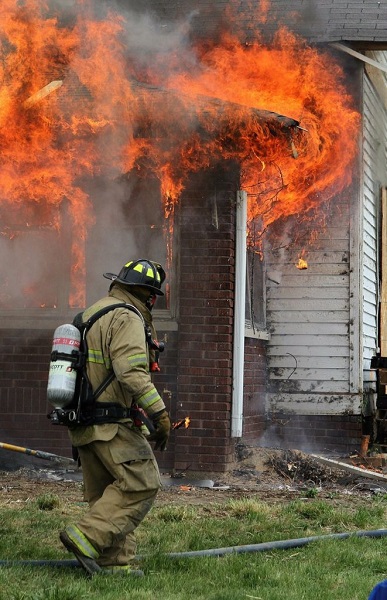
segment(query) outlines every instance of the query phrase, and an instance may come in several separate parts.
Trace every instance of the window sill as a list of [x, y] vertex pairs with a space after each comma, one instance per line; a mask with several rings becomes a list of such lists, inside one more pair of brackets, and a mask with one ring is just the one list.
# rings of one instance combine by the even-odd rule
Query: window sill
[[261, 327], [257, 326], [253, 328], [252, 324], [246, 321], [245, 326], [245, 338], [248, 338], [264, 340], [268, 341], [271, 337], [269, 332]]

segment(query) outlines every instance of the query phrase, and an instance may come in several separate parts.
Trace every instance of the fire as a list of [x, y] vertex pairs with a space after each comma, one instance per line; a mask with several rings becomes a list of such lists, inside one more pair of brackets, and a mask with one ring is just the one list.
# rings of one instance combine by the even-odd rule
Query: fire
[[297, 268], [300, 270], [307, 269], [308, 267], [308, 263], [304, 259], [300, 258], [297, 264]]
[[186, 417], [172, 424], [172, 428], [173, 430], [178, 429], [184, 426], [186, 429], [189, 427], [191, 421], [190, 417]]
[[[246, 46], [242, 36], [225, 31], [217, 39], [194, 43], [190, 48], [150, 50], [140, 59], [136, 49], [136, 40], [130, 40], [130, 18], [90, 0], [81, 0], [61, 13], [56, 2], [3, 0], [0, 27], [0, 42], [2, 50], [0, 104], [0, 143], [1, 147], [0, 214], [5, 225], [1, 233], [11, 240], [13, 223], [30, 221], [38, 228], [44, 226], [59, 232], [63, 225], [63, 206], [70, 218], [72, 233], [70, 306], [85, 306], [86, 237], [95, 223], [92, 198], [88, 195], [86, 182], [97, 176], [110, 181], [146, 163], [159, 178], [164, 207], [168, 262], [172, 259], [172, 241], [174, 210], [190, 173], [208, 168], [222, 160], [235, 160], [241, 165], [242, 187], [249, 193], [249, 220], [259, 218], [264, 231], [278, 220], [301, 214], [307, 219], [320, 206], [322, 196], [326, 203], [350, 184], [360, 118], [344, 85], [343, 72], [330, 53], [310, 47], [301, 39], [284, 29], [279, 30], [270, 46], [258, 39]], [[250, 10], [259, 10], [263, 30], [270, 13], [268, 0], [251, 4]], [[238, 30], [236, 13], [228, 15], [234, 31]]]
[[301, 257], [300, 257], [296, 266], [299, 270], [303, 270], [308, 268], [308, 264], [306, 260]]

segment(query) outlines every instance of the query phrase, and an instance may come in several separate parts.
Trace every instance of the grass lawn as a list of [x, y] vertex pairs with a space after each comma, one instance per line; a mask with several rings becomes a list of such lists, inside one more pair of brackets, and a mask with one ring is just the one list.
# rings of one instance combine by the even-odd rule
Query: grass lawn
[[[228, 554], [222, 557], [170, 558], [167, 553], [218, 548], [337, 533], [385, 528], [387, 512], [387, 495], [362, 496], [302, 497], [301, 492], [298, 498], [274, 502], [258, 499], [253, 496], [195, 504], [156, 505], [138, 530], [139, 553], [145, 577], [117, 577], [98, 575], [89, 580], [80, 568], [4, 565], [0, 567], [0, 600], [130, 600], [235, 600], [239, 599], [280, 600], [366, 600], [374, 585], [387, 577], [387, 537], [377, 539], [353, 537], [343, 540], [320, 540], [299, 548], [271, 551]], [[54, 494], [44, 494], [26, 501], [0, 504], [0, 559], [73, 559], [62, 547], [58, 539], [58, 531], [67, 523], [76, 521], [87, 507], [81, 502], [75, 502]]]

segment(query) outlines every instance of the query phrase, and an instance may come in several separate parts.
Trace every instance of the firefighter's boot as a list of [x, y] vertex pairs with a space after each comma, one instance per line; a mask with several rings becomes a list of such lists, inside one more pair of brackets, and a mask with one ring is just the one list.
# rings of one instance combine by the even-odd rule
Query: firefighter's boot
[[82, 567], [89, 575], [93, 575], [101, 571], [101, 567], [95, 562], [99, 555], [98, 551], [94, 547], [78, 527], [73, 525], [67, 527], [64, 531], [60, 532], [59, 536], [61, 541], [68, 551], [73, 553]]

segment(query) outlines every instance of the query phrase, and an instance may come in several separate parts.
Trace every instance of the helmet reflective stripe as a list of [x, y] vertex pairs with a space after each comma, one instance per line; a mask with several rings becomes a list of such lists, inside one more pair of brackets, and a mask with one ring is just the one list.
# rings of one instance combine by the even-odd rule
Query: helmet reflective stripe
[[[144, 269], [143, 265], [139, 264], [138, 264], [133, 267], [133, 270], [139, 271], [141, 274], [144, 270]], [[129, 267], [131, 263], [132, 265], [132, 262], [124, 266]], [[153, 272], [151, 272], [151, 275], [153, 275]]]
[[[151, 267], [147, 267], [146, 277], [155, 278], [158, 280], [156, 281], [161, 281], [160, 275], [157, 269], [154, 271]], [[135, 270], [141, 273], [143, 273], [146, 267], [140, 263], [133, 267], [133, 270]], [[129, 267], [133, 262], [134, 261], [130, 261], [130, 262], [125, 264], [125, 267]]]
[[166, 277], [165, 271], [160, 264], [146, 259], [140, 259], [136, 261], [130, 261], [125, 264], [118, 275], [110, 273], [106, 273], [103, 275], [107, 278], [122, 284], [130, 286], [140, 286], [148, 289], [156, 295], [165, 295], [161, 290], [161, 286]]

